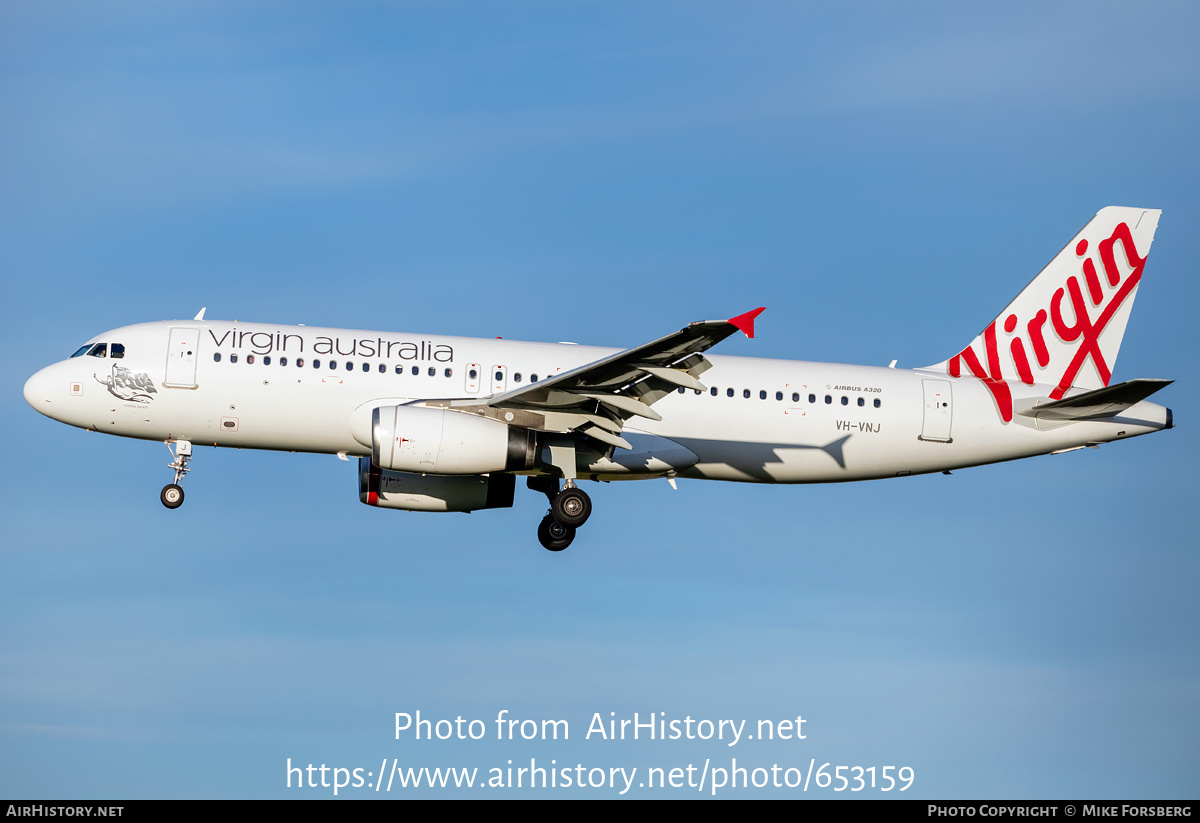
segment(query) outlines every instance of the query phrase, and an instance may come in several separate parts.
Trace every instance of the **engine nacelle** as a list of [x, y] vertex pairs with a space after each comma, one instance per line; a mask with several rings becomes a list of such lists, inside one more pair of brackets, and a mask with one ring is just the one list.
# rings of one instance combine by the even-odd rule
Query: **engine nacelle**
[[400, 405], [379, 407], [373, 410], [371, 431], [372, 461], [379, 468], [394, 471], [449, 475], [479, 475], [494, 472], [526, 470], [533, 467], [535, 459], [535, 435], [530, 430], [509, 425], [492, 419], [441, 408]]
[[515, 477], [510, 474], [498, 473], [490, 475], [461, 476], [429, 475], [384, 470], [372, 465], [371, 458], [360, 458], [360, 501], [368, 505], [413, 511], [466, 512], [482, 509], [511, 507], [514, 501]]

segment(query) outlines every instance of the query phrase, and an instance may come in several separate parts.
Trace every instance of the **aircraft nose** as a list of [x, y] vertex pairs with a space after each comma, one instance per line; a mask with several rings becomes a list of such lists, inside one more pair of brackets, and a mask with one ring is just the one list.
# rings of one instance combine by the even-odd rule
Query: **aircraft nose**
[[37, 411], [47, 416], [52, 416], [52, 390], [53, 381], [49, 367], [37, 372], [26, 381], [24, 388], [24, 396], [28, 404]]

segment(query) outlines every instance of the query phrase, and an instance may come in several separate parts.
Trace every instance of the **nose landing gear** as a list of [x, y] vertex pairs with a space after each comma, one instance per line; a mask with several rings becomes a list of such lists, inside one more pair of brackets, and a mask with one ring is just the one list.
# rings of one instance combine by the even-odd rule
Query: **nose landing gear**
[[173, 461], [167, 466], [175, 471], [174, 482], [163, 487], [160, 496], [161, 504], [170, 509], [175, 509], [182, 505], [184, 498], [184, 492], [180, 484], [183, 478], [189, 471], [188, 462], [191, 457], [192, 442], [185, 440], [178, 440], [174, 441], [166, 441], [167, 449], [172, 453]]
[[565, 487], [560, 491], [557, 477], [528, 477], [527, 485], [530, 489], [544, 493], [550, 504], [550, 509], [539, 525], [537, 533], [540, 544], [548, 550], [558, 552], [568, 547], [574, 539], [577, 528], [581, 527], [590, 517], [592, 506], [589, 496], [575, 485], [574, 480], [568, 480]]

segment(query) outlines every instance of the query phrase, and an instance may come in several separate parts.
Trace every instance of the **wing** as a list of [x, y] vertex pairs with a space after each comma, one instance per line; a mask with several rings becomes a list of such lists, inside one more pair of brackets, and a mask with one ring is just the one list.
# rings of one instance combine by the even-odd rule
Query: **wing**
[[761, 307], [728, 320], [696, 322], [672, 334], [483, 401], [454, 401], [450, 405], [459, 410], [481, 412], [533, 429], [584, 434], [608, 446], [630, 449], [631, 445], [620, 435], [627, 420], [636, 416], [658, 421], [663, 418], [651, 408], [655, 402], [681, 387], [701, 391], [706, 390], [697, 378], [712, 366], [702, 353], [739, 330], [754, 337], [754, 319], [765, 309]]

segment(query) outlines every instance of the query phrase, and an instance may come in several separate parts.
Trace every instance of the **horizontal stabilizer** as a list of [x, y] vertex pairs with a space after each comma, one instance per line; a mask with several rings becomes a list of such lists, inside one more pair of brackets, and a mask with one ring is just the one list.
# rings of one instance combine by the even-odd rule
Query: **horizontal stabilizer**
[[1019, 415], [1050, 420], [1073, 421], [1100, 419], [1112, 417], [1141, 401], [1173, 382], [1165, 379], [1136, 379], [1087, 392], [1078, 395], [1016, 411]]

